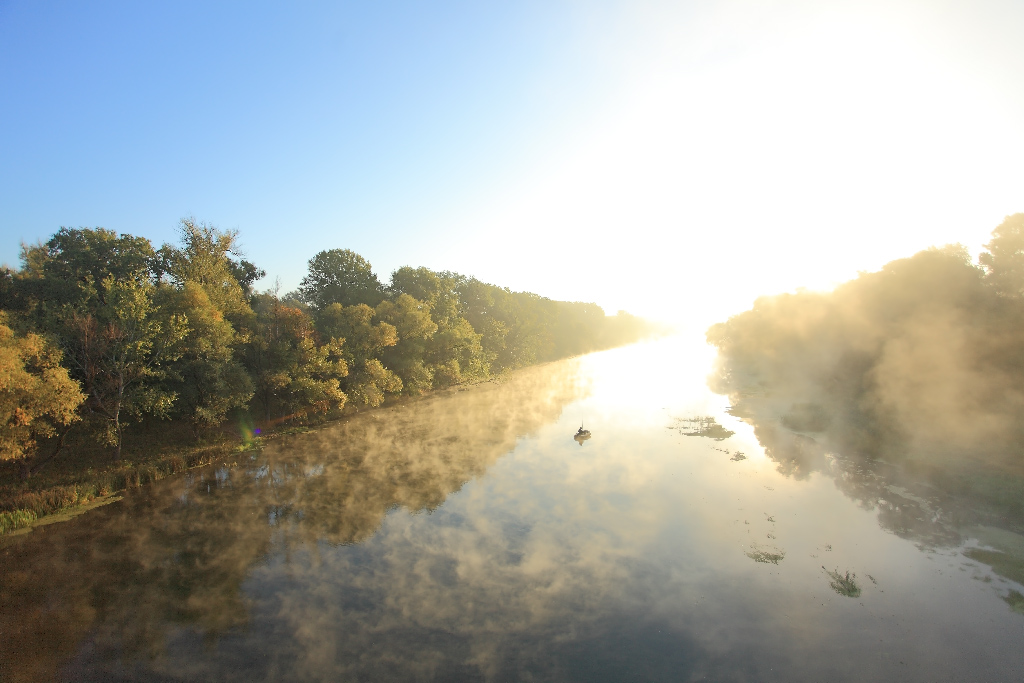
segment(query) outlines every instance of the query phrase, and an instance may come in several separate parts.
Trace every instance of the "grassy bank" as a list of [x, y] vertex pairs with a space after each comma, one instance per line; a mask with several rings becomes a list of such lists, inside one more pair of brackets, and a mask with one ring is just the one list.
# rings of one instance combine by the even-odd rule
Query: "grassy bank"
[[[313, 424], [303, 425], [287, 424], [261, 428], [255, 432], [236, 425], [225, 424], [220, 430], [195, 440], [186, 424], [171, 422], [161, 423], [125, 436], [122, 460], [112, 460], [112, 450], [95, 442], [83, 431], [68, 437], [66, 446], [59, 456], [26, 481], [21, 480], [19, 468], [13, 463], [0, 463], [0, 536], [8, 535], [40, 525], [60, 521], [119, 498], [119, 494], [136, 489], [174, 474], [219, 462], [233, 466], [238, 455], [259, 447], [263, 441], [331, 424], [359, 411], [348, 408], [328, 414]], [[476, 384], [466, 384], [413, 397], [397, 396], [388, 398], [381, 408], [424, 399], [430, 396], [467, 390]], [[505, 372], [490, 378], [483, 383], [506, 381], [511, 373]]]
[[5, 467], [0, 478], [0, 535], [32, 526], [40, 520], [56, 514], [67, 513], [83, 506], [88, 506], [103, 498], [159, 480], [169, 475], [209, 464], [232, 454], [241, 443], [224, 435], [219, 435], [213, 439], [198, 443], [173, 443], [173, 439], [164, 438], [162, 443], [156, 443], [148, 452], [141, 449], [127, 454], [121, 461], [112, 462], [109, 450], [82, 443], [73, 444], [66, 458], [55, 460], [47, 469], [26, 481], [21, 481], [19, 471], [14, 467]]
[[259, 440], [296, 430], [294, 427], [282, 428], [263, 434], [256, 439], [243, 439], [240, 430], [224, 429], [195, 440], [185, 425], [168, 423], [126, 437], [122, 460], [112, 460], [111, 449], [96, 443], [84, 434], [72, 435], [61, 454], [28, 480], [22, 481], [19, 468], [9, 463], [0, 469], [0, 536], [54, 520], [55, 515], [66, 517], [98, 505], [127, 490], [141, 487], [171, 475], [220, 461], [227, 463], [240, 453], [258, 445]]

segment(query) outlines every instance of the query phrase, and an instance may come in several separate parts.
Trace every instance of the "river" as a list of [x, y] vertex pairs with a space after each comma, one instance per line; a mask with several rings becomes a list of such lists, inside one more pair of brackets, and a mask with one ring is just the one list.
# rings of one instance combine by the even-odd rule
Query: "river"
[[[714, 354], [698, 335], [681, 335], [527, 369], [505, 379], [361, 414], [324, 428], [270, 440], [262, 450], [156, 483], [88, 514], [3, 541], [0, 592], [0, 679], [92, 681], [478, 681], [666, 681], [1021, 680], [1024, 676], [1024, 613], [1016, 599], [1024, 538], [998, 522], [963, 517], [956, 502], [830, 452], [815, 453], [810, 466], [796, 468], [757, 441], [756, 421], [730, 414], [729, 398], [712, 393], [706, 384]], [[592, 433], [589, 440], [572, 439], [581, 422]], [[796, 433], [805, 449], [815, 440]]]

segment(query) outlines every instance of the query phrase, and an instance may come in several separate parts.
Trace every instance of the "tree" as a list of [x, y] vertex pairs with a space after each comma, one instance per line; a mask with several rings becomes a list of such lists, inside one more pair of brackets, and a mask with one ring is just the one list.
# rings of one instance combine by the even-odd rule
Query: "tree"
[[360, 405], [375, 406], [382, 404], [386, 393], [396, 393], [402, 390], [402, 381], [395, 373], [384, 367], [380, 360], [380, 355], [385, 348], [397, 346], [398, 340], [397, 329], [386, 321], [373, 325], [374, 309], [364, 304], [344, 307], [334, 302], [317, 314], [317, 330], [324, 338], [344, 341], [344, 357], [351, 371], [344, 383], [345, 391], [353, 402]]
[[253, 286], [255, 282], [265, 277], [266, 271], [258, 267], [252, 263], [244, 259], [239, 259], [238, 261], [230, 260], [229, 264], [232, 274], [241, 286], [247, 299], [253, 294]]
[[406, 266], [392, 272], [389, 291], [393, 299], [402, 294], [407, 294], [417, 300], [426, 304], [434, 321], [440, 325], [460, 314], [460, 301], [457, 286], [466, 278], [449, 272], [437, 273], [424, 267], [414, 268]]
[[262, 409], [266, 422], [278, 419], [302, 419], [311, 413], [325, 413], [331, 409], [341, 409], [348, 400], [339, 383], [348, 375], [349, 369], [343, 355], [342, 340], [331, 340], [319, 346], [315, 345], [312, 320], [305, 311], [283, 304], [274, 294], [261, 294], [254, 297], [255, 321], [252, 333], [243, 348], [243, 357], [254, 384], [256, 401]]
[[163, 385], [167, 363], [179, 357], [178, 345], [187, 331], [187, 321], [179, 316], [169, 315], [156, 302], [158, 286], [154, 282], [159, 260], [148, 240], [99, 228], [94, 230], [61, 228], [46, 244], [22, 247], [23, 269], [17, 281], [30, 319], [58, 342], [72, 377], [80, 382], [87, 397], [83, 407], [101, 426], [99, 438], [115, 448], [114, 459], [120, 459], [125, 416], [140, 418], [144, 413], [167, 416], [176, 396]]
[[232, 257], [238, 253], [238, 231], [221, 231], [187, 217], [180, 223], [181, 247], [165, 246], [160, 250], [164, 268], [178, 288], [166, 296], [172, 310], [189, 320], [189, 331], [183, 342], [181, 356], [171, 369], [169, 385], [178, 395], [177, 413], [188, 419], [196, 436], [202, 430], [219, 424], [231, 409], [247, 405], [253, 394], [252, 384], [244, 368], [234, 357], [234, 348], [239, 338], [235, 328], [251, 322], [253, 312], [248, 302], [251, 286], [264, 273], [247, 261], [236, 262]]
[[91, 301], [103, 300], [105, 293], [101, 285], [108, 278], [116, 282], [139, 282], [152, 280], [158, 261], [156, 253], [147, 239], [100, 228], [92, 229], [83, 228], [73, 229], [63, 227], [44, 244], [22, 245], [21, 257], [23, 266], [18, 278], [19, 296], [38, 322], [45, 324], [44, 317], [68, 304], [76, 307], [89, 306]]
[[[463, 314], [481, 336], [481, 343], [487, 365], [497, 371], [521, 367], [544, 360], [549, 360], [569, 354], [555, 348], [553, 337], [565, 323], [562, 313], [570, 313], [573, 305], [553, 301], [528, 292], [515, 292], [471, 278], [459, 284], [459, 292]], [[555, 309], [560, 304], [566, 304], [561, 311]], [[578, 342], [585, 343], [582, 338], [590, 338], [584, 334]]]
[[[67, 370], [60, 365], [61, 355], [59, 350], [38, 334], [16, 335], [9, 326], [6, 314], [0, 311], [0, 459], [20, 461], [23, 479], [32, 473], [27, 461], [36, 450], [38, 437], [53, 436], [79, 419], [77, 409], [84, 399], [78, 384], [68, 376]], [[59, 445], [51, 457], [59, 452]]]
[[241, 363], [234, 358], [234, 348], [237, 338], [235, 330], [219, 309], [212, 304], [204, 288], [192, 281], [187, 281], [180, 289], [166, 291], [167, 309], [188, 322], [188, 331], [181, 344], [180, 358], [169, 366], [167, 386], [177, 395], [175, 412], [188, 420], [196, 437], [203, 430], [221, 424], [230, 409], [246, 406], [253, 395], [253, 384]]
[[85, 407], [104, 424], [100, 439], [115, 448], [114, 459], [119, 460], [121, 456], [125, 412], [136, 419], [147, 413], [167, 418], [177, 395], [162, 383], [166, 375], [166, 365], [181, 356], [180, 343], [187, 334], [187, 320], [177, 314], [166, 315], [154, 301], [155, 287], [150, 282], [116, 281], [110, 275], [100, 284], [105, 295], [92, 306], [85, 308], [66, 305], [57, 316], [69, 366], [81, 380], [87, 396]]
[[477, 333], [466, 319], [460, 317], [439, 326], [438, 332], [431, 338], [427, 355], [433, 374], [434, 388], [444, 388], [460, 383], [485, 379], [488, 373], [481, 343], [481, 335]]
[[384, 298], [382, 286], [373, 272], [370, 263], [358, 254], [346, 249], [335, 249], [320, 252], [308, 262], [308, 273], [300, 283], [299, 291], [304, 301], [317, 309], [323, 309], [334, 303], [349, 306], [360, 304], [375, 306]]
[[342, 344], [339, 340], [333, 340], [318, 346], [308, 337], [299, 342], [296, 347], [295, 360], [290, 368], [291, 380], [282, 390], [283, 403], [293, 417], [305, 418], [309, 414], [325, 414], [333, 409], [342, 410], [348, 398], [341, 388], [341, 380], [348, 375], [348, 367], [343, 357]]
[[999, 293], [1006, 296], [1021, 297], [1024, 293], [1024, 212], [1005, 217], [1004, 221], [994, 229], [991, 241], [984, 246], [989, 252], [979, 255], [979, 262], [987, 270], [987, 277]]
[[212, 305], [231, 319], [236, 320], [251, 315], [252, 311], [247, 301], [249, 287], [265, 273], [248, 262], [235, 262], [231, 257], [238, 249], [238, 231], [221, 231], [204, 223], [198, 223], [192, 218], [185, 218], [180, 221], [180, 231], [182, 244], [180, 248], [165, 246], [161, 251], [167, 272], [180, 287], [189, 281], [202, 287]]
[[552, 347], [550, 353], [552, 357], [565, 357], [589, 352], [609, 343], [611, 323], [600, 306], [592, 303], [552, 301], [546, 299], [545, 307], [550, 310], [551, 322], [549, 326]]
[[481, 335], [463, 315], [465, 306], [460, 296], [461, 288], [471, 281], [460, 275], [449, 272], [434, 272], [424, 268], [403, 267], [393, 272], [390, 290], [393, 297], [399, 298], [403, 293], [428, 305], [431, 318], [438, 328], [425, 343], [423, 373], [416, 367], [421, 383], [428, 373], [434, 387], [441, 388], [467, 381], [482, 379], [489, 374], [489, 362], [481, 345]]
[[0, 266], [0, 311], [20, 309], [20, 299], [17, 284], [15, 272], [6, 266]]
[[495, 317], [497, 313], [496, 298], [508, 298], [508, 292], [497, 287], [482, 282], [474, 278], [469, 278], [459, 289], [460, 302], [466, 318], [477, 332], [481, 334], [481, 344], [486, 365], [497, 371], [514, 366], [504, 359], [507, 349], [506, 341], [510, 331], [508, 324]]
[[392, 369], [402, 380], [403, 391], [409, 394], [417, 395], [432, 388], [433, 374], [426, 363], [426, 358], [429, 342], [439, 327], [431, 320], [429, 305], [402, 292], [393, 301], [382, 301], [375, 310], [375, 319], [390, 324], [396, 329], [398, 340], [396, 345], [384, 348], [380, 353], [381, 362], [388, 368]]

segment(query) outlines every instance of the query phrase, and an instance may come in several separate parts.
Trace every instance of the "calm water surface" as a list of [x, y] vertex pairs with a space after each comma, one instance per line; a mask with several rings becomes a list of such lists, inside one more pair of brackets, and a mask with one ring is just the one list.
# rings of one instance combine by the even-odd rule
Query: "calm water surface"
[[[0, 586], [0, 679], [19, 680], [669, 681], [1020, 680], [1024, 677], [1024, 616], [1016, 599], [1024, 538], [951, 502], [833, 453], [817, 452], [804, 468], [781, 461], [777, 435], [768, 455], [755, 436], [755, 424], [727, 413], [730, 401], [705, 386], [713, 353], [697, 335], [647, 343], [522, 371], [508, 380], [369, 413], [319, 431], [274, 440], [260, 453], [163, 482], [82, 517], [3, 541]], [[792, 447], [813, 452], [814, 438], [791, 433]], [[581, 444], [571, 438], [583, 420], [593, 437]]]

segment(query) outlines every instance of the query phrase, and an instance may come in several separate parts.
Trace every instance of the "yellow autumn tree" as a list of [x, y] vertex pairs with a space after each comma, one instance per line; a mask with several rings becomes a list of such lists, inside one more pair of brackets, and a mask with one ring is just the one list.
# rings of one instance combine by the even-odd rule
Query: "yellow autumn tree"
[[35, 334], [17, 335], [8, 324], [7, 315], [0, 311], [0, 459], [21, 461], [22, 477], [28, 477], [31, 472], [27, 460], [36, 452], [36, 438], [57, 435], [59, 427], [65, 427], [79, 419], [76, 410], [85, 397], [81, 392], [79, 384], [70, 378], [66, 369], [60, 365], [61, 353], [41, 336]]

